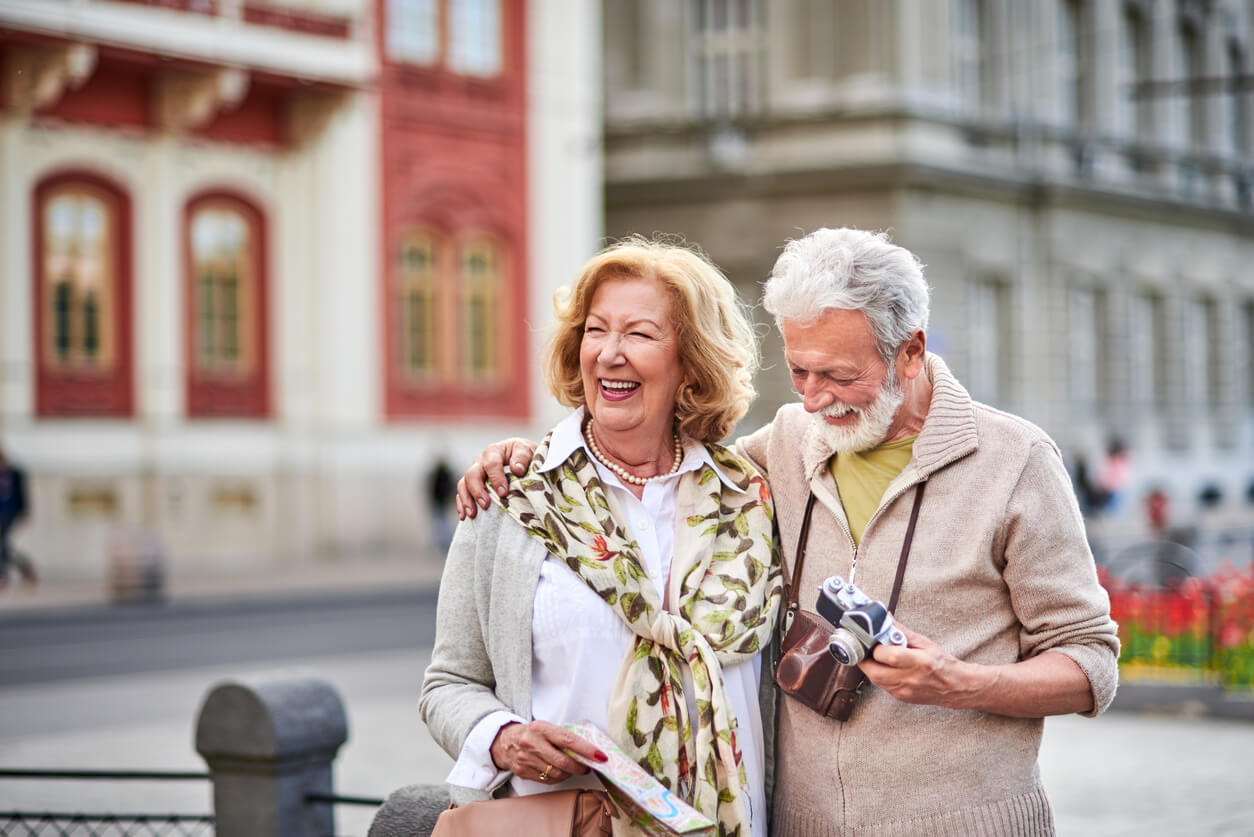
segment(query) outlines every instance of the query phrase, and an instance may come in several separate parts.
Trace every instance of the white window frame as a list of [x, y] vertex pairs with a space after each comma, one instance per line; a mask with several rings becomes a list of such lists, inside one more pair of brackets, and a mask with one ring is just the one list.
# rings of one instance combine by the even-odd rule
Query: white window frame
[[448, 68], [455, 73], [483, 78], [495, 77], [502, 72], [504, 63], [503, 50], [503, 24], [501, 0], [448, 0]]
[[[763, 0], [688, 0], [689, 95], [691, 111], [698, 117], [715, 120], [732, 120], [756, 115], [763, 109], [765, 76], [764, 69], [764, 45]], [[713, 25], [718, 13], [723, 13], [723, 27]]]
[[986, 403], [998, 404], [1005, 394], [1003, 390], [1007, 377], [1008, 330], [1005, 321], [1007, 285], [993, 277], [970, 282], [968, 299], [968, 366], [967, 387], [973, 398]]
[[438, 63], [441, 58], [441, 0], [387, 0], [385, 22], [386, 26], [385, 37], [387, 57], [396, 62], [430, 66]]

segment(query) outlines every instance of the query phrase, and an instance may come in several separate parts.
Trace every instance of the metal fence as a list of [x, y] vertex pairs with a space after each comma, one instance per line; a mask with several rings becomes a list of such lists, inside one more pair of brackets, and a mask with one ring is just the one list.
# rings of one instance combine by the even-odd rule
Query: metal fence
[[334, 806], [355, 805], [380, 808], [384, 799], [335, 794], [332, 785], [332, 764], [347, 735], [347, 722], [341, 698], [332, 686], [321, 678], [278, 673], [248, 676], [220, 683], [209, 691], [196, 722], [196, 749], [209, 767], [208, 771], [53, 769], [0, 769], [0, 780], [78, 780], [90, 782], [211, 782], [214, 813], [102, 812], [34, 810], [0, 810], [0, 835], [20, 837], [171, 837], [334, 837]]
[[200, 837], [213, 834], [213, 816], [169, 814], [160, 815], [87, 813], [69, 814], [50, 812], [12, 812], [0, 811], [0, 833], [8, 837]]
[[[0, 835], [7, 837], [200, 837], [214, 834], [214, 816], [210, 814], [164, 813], [108, 813], [0, 810]], [[33, 779], [111, 781], [211, 781], [211, 775], [207, 773], [173, 771], [0, 769], [0, 780], [29, 780]], [[382, 798], [337, 795], [332, 793], [310, 792], [304, 795], [305, 805], [353, 805], [377, 808], [385, 802]]]
[[[214, 818], [211, 814], [153, 813], [30, 811], [0, 811], [0, 835], [7, 837], [194, 837], [213, 834]], [[0, 780], [33, 780], [138, 781], [170, 782], [175, 781], [210, 781], [210, 774], [203, 772], [128, 770], [68, 770], [0, 769]]]

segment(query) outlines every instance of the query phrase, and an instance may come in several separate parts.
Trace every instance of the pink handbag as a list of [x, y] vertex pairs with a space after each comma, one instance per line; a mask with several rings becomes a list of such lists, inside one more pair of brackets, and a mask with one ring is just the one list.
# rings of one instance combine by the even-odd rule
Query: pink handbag
[[614, 810], [606, 792], [589, 789], [572, 789], [474, 802], [463, 806], [454, 806], [441, 813], [432, 832], [432, 837], [469, 837], [480, 835], [503, 835], [510, 834], [543, 837], [604, 837], [612, 833], [611, 822]]

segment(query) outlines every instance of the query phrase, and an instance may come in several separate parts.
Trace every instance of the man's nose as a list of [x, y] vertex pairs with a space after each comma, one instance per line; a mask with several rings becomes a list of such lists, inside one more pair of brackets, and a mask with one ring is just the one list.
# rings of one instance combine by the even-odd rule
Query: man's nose
[[834, 403], [834, 396], [817, 376], [811, 376], [805, 383], [801, 391], [803, 405], [807, 412], [815, 413]]

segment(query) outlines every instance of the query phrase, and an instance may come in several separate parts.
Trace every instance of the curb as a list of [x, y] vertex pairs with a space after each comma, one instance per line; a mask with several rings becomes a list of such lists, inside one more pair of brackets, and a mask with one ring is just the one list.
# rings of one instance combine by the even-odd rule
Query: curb
[[1191, 717], [1207, 717], [1250, 721], [1254, 721], [1254, 694], [1227, 694], [1222, 686], [1214, 684], [1174, 684], [1135, 683], [1119, 685], [1110, 710], [1152, 713]]

